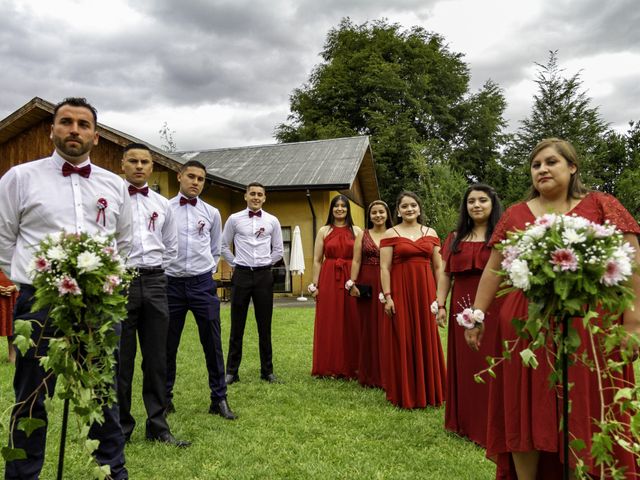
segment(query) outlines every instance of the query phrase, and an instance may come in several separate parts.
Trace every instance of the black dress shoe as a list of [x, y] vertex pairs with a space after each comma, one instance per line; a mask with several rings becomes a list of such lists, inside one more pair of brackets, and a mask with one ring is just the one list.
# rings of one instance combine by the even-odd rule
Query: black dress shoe
[[240, 381], [239, 375], [237, 374], [234, 375], [230, 374], [226, 374], [225, 379], [226, 384], [229, 385]]
[[219, 415], [224, 418], [228, 420], [234, 420], [238, 417], [231, 411], [226, 399], [223, 399], [219, 401], [212, 401], [210, 406], [209, 413]]
[[178, 440], [169, 432], [166, 432], [154, 437], [148, 435], [146, 439], [150, 440], [165, 443], [165, 444], [181, 448], [183, 448], [191, 446], [191, 442], [183, 440]]
[[284, 382], [279, 379], [275, 374], [271, 373], [270, 374], [261, 376], [261, 379], [269, 383], [274, 383], [279, 384]]
[[170, 400], [163, 413], [163, 414], [166, 418], [169, 414], [173, 413], [177, 412], [176, 411], [174, 404]]

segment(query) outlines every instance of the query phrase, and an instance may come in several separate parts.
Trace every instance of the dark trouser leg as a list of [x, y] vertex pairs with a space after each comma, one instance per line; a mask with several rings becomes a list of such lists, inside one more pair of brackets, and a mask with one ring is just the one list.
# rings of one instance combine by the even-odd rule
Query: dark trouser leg
[[226, 389], [224, 363], [220, 333], [220, 304], [216, 292], [216, 285], [210, 275], [205, 275], [198, 277], [194, 277], [194, 281], [188, 284], [189, 305], [197, 324], [201, 344], [205, 355], [212, 401], [217, 401], [226, 397]]
[[[103, 407], [104, 423], [101, 425], [97, 423], [92, 423], [88, 436], [93, 439], [99, 440], [99, 445], [93, 455], [100, 465], [109, 465], [111, 470], [111, 478], [117, 480], [128, 479], [128, 475], [125, 465], [125, 458], [124, 454], [125, 440], [120, 423], [119, 412], [119, 407], [116, 403], [110, 407]], [[116, 327], [116, 333], [120, 336], [121, 324]], [[116, 365], [119, 361], [119, 351], [116, 349]], [[116, 379], [114, 375], [114, 386]]]
[[135, 426], [135, 420], [131, 414], [132, 383], [134, 374], [135, 360], [137, 345], [137, 341], [136, 334], [141, 303], [141, 298], [140, 277], [134, 279], [129, 287], [127, 309], [128, 315], [122, 324], [122, 332], [120, 340], [120, 361], [118, 367], [118, 398], [120, 421], [125, 438], [129, 438]]
[[272, 354], [271, 330], [273, 306], [273, 275], [271, 270], [263, 270], [254, 273], [254, 284], [252, 296], [254, 305], [259, 341], [259, 348], [261, 367], [261, 376], [264, 377], [273, 373]]
[[243, 339], [249, 305], [251, 298], [253, 278], [253, 272], [245, 270], [236, 269], [233, 274], [231, 296], [231, 323], [227, 364], [227, 373], [235, 376], [238, 372], [242, 357]]
[[169, 324], [167, 336], [167, 341], [166, 356], [167, 360], [166, 377], [166, 398], [167, 404], [173, 397], [173, 387], [175, 383], [176, 373], [176, 358], [181, 335], [184, 327], [188, 304], [185, 281], [175, 277], [168, 277], [167, 294], [169, 313]]
[[166, 351], [169, 322], [169, 313], [167, 299], [167, 281], [163, 273], [141, 276], [142, 290], [142, 315], [138, 323], [138, 329], [142, 358], [143, 383], [142, 394], [147, 414], [146, 430], [147, 436], [156, 437], [163, 433], [168, 432], [169, 428], [163, 413], [167, 403], [166, 399], [167, 359]]

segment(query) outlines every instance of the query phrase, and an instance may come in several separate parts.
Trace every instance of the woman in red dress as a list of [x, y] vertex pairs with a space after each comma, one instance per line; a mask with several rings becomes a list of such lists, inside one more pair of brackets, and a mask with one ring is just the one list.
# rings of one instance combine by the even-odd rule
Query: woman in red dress
[[[367, 229], [358, 235], [355, 241], [350, 280], [345, 286], [351, 296], [358, 297], [358, 304], [361, 327], [360, 357], [358, 371], [358, 379], [361, 385], [373, 387], [383, 387], [383, 382], [381, 366], [381, 349], [383, 345], [382, 326], [385, 320], [384, 305], [379, 302], [378, 295], [381, 291], [380, 280], [380, 251], [379, 247], [381, 239], [386, 230], [392, 227], [390, 210], [386, 203], [381, 200], [374, 200], [367, 209]], [[361, 297], [357, 284], [370, 287], [370, 295], [366, 298]]]
[[482, 446], [486, 443], [489, 386], [474, 381], [474, 375], [487, 366], [486, 357], [499, 355], [501, 351], [499, 340], [496, 336], [495, 318], [501, 306], [496, 300], [486, 315], [487, 323], [481, 348], [476, 352], [468, 348], [464, 335], [464, 329], [455, 322], [455, 314], [464, 307], [472, 305], [481, 276], [491, 251], [487, 244], [502, 213], [500, 201], [494, 189], [487, 185], [476, 184], [469, 187], [465, 193], [461, 205], [457, 229], [446, 238], [442, 253], [445, 268], [438, 282], [438, 321], [443, 324], [447, 319], [445, 303], [451, 289], [449, 313], [447, 352], [447, 383], [445, 409], [445, 428], [469, 439]]
[[15, 363], [15, 348], [11, 342], [13, 318], [13, 311], [18, 292], [15, 285], [8, 279], [4, 273], [0, 270], [0, 336], [3, 336], [7, 337], [8, 347], [8, 361], [11, 363]]
[[381, 241], [380, 256], [381, 280], [385, 302], [385, 312], [389, 318], [383, 328], [386, 360], [383, 366], [386, 395], [390, 402], [402, 408], [423, 408], [427, 405], [440, 405], [444, 402], [445, 364], [435, 316], [430, 312], [430, 306], [436, 297], [436, 281], [442, 266], [439, 239], [435, 230], [423, 225], [421, 202], [413, 192], [403, 192], [397, 197], [396, 210], [400, 222], [385, 233]]
[[309, 291], [316, 301], [312, 376], [330, 376], [356, 379], [359, 359], [360, 333], [360, 324], [355, 298], [348, 295], [344, 288], [350, 275], [355, 237], [360, 234], [361, 229], [353, 225], [349, 200], [343, 195], [337, 195], [332, 199], [326, 224], [317, 233], [314, 248], [313, 282], [309, 287]]
[[[569, 367], [571, 413], [569, 425], [570, 437], [582, 439], [587, 447], [579, 451], [571, 451], [569, 460], [562, 458], [562, 434], [559, 430], [561, 399], [558, 391], [549, 385], [550, 365], [546, 358], [541, 358], [537, 369], [523, 367], [519, 353], [529, 343], [521, 339], [511, 357], [496, 370], [497, 379], [490, 383], [490, 406], [487, 439], [487, 456], [498, 456], [498, 478], [517, 478], [521, 480], [561, 478], [563, 462], [568, 461], [573, 469], [576, 464], [576, 457], [582, 458], [592, 476], [600, 478], [602, 474], [590, 455], [592, 435], [599, 430], [592, 420], [598, 416], [601, 407], [600, 394], [604, 397], [605, 404], [612, 404], [616, 389], [607, 388], [600, 392], [597, 375], [581, 363]], [[508, 231], [521, 230], [545, 213], [574, 214], [601, 224], [608, 220], [624, 233], [625, 240], [635, 248], [637, 262], [639, 247], [636, 235], [640, 233], [637, 222], [613, 196], [588, 190], [580, 182], [577, 154], [570, 143], [558, 139], [545, 139], [536, 146], [529, 157], [532, 182], [532, 190], [528, 200], [510, 207], [502, 217], [489, 244], [494, 245], [504, 239]], [[502, 254], [494, 248], [482, 277], [475, 301], [475, 308], [486, 311], [495, 296], [502, 279], [494, 273], [501, 268]], [[511, 322], [512, 318], [526, 318], [528, 305], [526, 298], [520, 290], [505, 297], [498, 325], [499, 334], [503, 340], [515, 340], [517, 336]], [[640, 329], [640, 278], [634, 273], [633, 284], [636, 295], [635, 308], [625, 311], [621, 320], [624, 327], [629, 333], [638, 333]], [[631, 454], [614, 445], [613, 454], [620, 468], [625, 468], [625, 478], [637, 478], [637, 467]], [[477, 349], [483, 342], [483, 325], [478, 325], [464, 332], [470, 348]], [[622, 374], [613, 380], [619, 387], [634, 382], [632, 366], [628, 364]], [[578, 353], [584, 351], [588, 341], [580, 319], [574, 319], [573, 326], [581, 336], [582, 346]], [[592, 360], [591, 349], [587, 348], [587, 353]]]

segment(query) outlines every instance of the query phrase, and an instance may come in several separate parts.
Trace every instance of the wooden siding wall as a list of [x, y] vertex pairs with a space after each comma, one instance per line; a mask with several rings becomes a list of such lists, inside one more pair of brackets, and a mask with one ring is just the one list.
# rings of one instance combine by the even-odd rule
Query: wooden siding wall
[[[0, 145], [0, 177], [13, 166], [24, 162], [47, 157], [53, 152], [54, 147], [50, 138], [51, 120], [46, 119], [26, 130]], [[122, 174], [121, 162], [123, 147], [101, 137], [91, 153], [91, 161], [96, 164], [117, 174]], [[162, 165], [154, 163], [154, 172], [158, 174], [158, 181], [165, 176], [161, 173], [172, 172]]]

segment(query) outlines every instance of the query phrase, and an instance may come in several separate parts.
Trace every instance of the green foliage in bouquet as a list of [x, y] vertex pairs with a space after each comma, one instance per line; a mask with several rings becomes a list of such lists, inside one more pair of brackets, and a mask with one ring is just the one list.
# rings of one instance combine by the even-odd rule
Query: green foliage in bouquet
[[[116, 324], [126, 317], [126, 288], [132, 277], [125, 268], [122, 260], [115, 250], [113, 237], [60, 232], [46, 237], [39, 245], [35, 253], [32, 265], [35, 300], [32, 311], [50, 309], [46, 322], [57, 331], [52, 337], [32, 339], [32, 320], [15, 321], [15, 344], [24, 355], [29, 348], [36, 348], [36, 342], [48, 341], [47, 354], [38, 359], [46, 374], [46, 379], [53, 375], [57, 376], [56, 395], [62, 399], [67, 399], [79, 425], [79, 440], [89, 456], [98, 446], [98, 442], [87, 437], [91, 423], [104, 421], [102, 408], [115, 402], [116, 396], [113, 384], [116, 364], [114, 355], [119, 339], [115, 332]], [[11, 433], [17, 428], [29, 435], [36, 429], [45, 426], [44, 420], [23, 417], [16, 425], [13, 416], [9, 426]], [[6, 460], [25, 458], [25, 450], [14, 448], [12, 442], [1, 452]], [[109, 473], [109, 466], [95, 466], [93, 473], [96, 478], [105, 478]], [[22, 404], [15, 407], [28, 411], [39, 392], [37, 390]], [[51, 413], [52, 403], [47, 396], [46, 409]], [[47, 389], [44, 380], [38, 390]]]
[[[601, 431], [592, 437], [591, 455], [604, 478], [625, 478], [623, 469], [617, 466], [613, 453], [614, 444], [630, 452], [640, 459], [640, 391], [634, 384], [617, 390], [612, 403], [606, 404], [603, 391], [613, 387], [615, 378], [620, 378], [623, 367], [632, 360], [638, 348], [638, 338], [628, 335], [618, 320], [625, 310], [633, 306], [635, 295], [630, 283], [635, 265], [635, 250], [624, 239], [623, 234], [610, 224], [599, 225], [581, 217], [549, 214], [540, 217], [523, 231], [511, 232], [496, 248], [502, 252], [503, 260], [498, 274], [505, 278], [499, 296], [521, 289], [528, 300], [528, 315], [526, 319], [512, 319], [519, 338], [531, 341], [519, 353], [524, 365], [535, 368], [539, 365], [536, 350], [542, 348], [554, 364], [549, 381], [552, 386], [558, 384], [562, 375], [560, 353], [564, 348], [570, 365], [579, 362], [596, 373], [600, 388], [601, 409], [593, 420]], [[502, 357], [489, 359], [488, 374], [495, 376], [493, 369], [500, 362], [510, 358], [520, 340], [505, 341]], [[585, 478], [587, 469], [577, 452], [585, 447], [584, 439], [574, 438], [570, 444], [576, 458], [576, 476]], [[575, 318], [581, 319], [586, 335], [586, 345], [582, 345], [581, 335], [572, 324]], [[567, 340], [562, 339], [562, 318], [568, 319]]]

